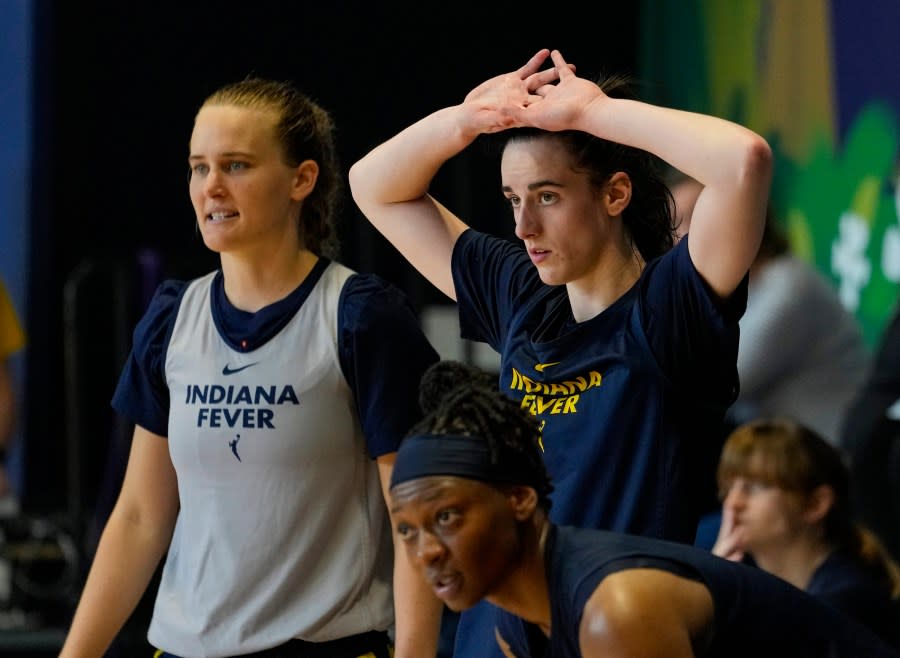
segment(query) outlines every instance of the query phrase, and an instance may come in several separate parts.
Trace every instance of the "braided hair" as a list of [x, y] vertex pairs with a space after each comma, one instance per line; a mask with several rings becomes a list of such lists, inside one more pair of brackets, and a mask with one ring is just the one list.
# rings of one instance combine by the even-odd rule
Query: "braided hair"
[[510, 475], [521, 476], [521, 482], [535, 488], [540, 504], [546, 509], [551, 508], [549, 496], [553, 488], [539, 448], [540, 427], [536, 418], [525, 411], [514, 401], [497, 391], [495, 377], [477, 368], [457, 361], [445, 360], [433, 364], [423, 375], [420, 387], [419, 402], [425, 417], [409, 431], [408, 436], [425, 434], [466, 436], [487, 444], [492, 465], [506, 464], [515, 465], [521, 471]]

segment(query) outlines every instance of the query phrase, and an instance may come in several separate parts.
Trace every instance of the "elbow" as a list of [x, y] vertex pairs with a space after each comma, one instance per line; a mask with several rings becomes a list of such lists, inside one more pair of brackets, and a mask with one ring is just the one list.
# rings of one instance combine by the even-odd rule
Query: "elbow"
[[348, 175], [348, 182], [352, 198], [357, 205], [361, 205], [365, 198], [365, 194], [363, 193], [365, 177], [364, 171], [365, 165], [362, 161], [358, 161], [351, 166]]
[[348, 184], [352, 200], [365, 218], [371, 223], [373, 217], [377, 215], [377, 209], [380, 201], [376, 182], [370, 170], [371, 166], [364, 158], [352, 165], [348, 172]]
[[742, 147], [738, 168], [740, 180], [744, 183], [755, 187], [760, 186], [767, 191], [771, 181], [773, 166], [773, 154], [770, 146], [766, 140], [755, 133], [749, 133]]
[[376, 161], [363, 158], [352, 165], [348, 172], [348, 184], [352, 200], [367, 220], [374, 223], [373, 218], [378, 216], [382, 208], [391, 202], [387, 196], [388, 191], [385, 187], [386, 181], [379, 165]]

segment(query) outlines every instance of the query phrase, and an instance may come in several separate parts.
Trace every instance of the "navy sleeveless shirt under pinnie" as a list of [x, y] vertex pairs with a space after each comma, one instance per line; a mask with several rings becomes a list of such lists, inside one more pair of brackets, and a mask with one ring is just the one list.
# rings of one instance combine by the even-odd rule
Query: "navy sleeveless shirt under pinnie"
[[783, 580], [754, 567], [719, 558], [704, 550], [682, 544], [598, 530], [552, 526], [544, 550], [551, 608], [551, 635], [549, 640], [536, 627], [498, 608], [498, 632], [516, 658], [580, 658], [579, 632], [584, 606], [606, 576], [628, 569], [643, 568], [659, 569], [703, 583], [710, 592], [714, 607], [714, 619], [709, 645], [696, 651], [699, 658], [898, 658], [898, 654], [884, 644], [866, 628]]
[[375, 458], [393, 451], [418, 416], [417, 395], [421, 374], [437, 359], [404, 295], [373, 275], [358, 275], [345, 267], [321, 258], [306, 279], [289, 296], [253, 314], [234, 308], [226, 298], [221, 271], [187, 283], [169, 281], [162, 284], [134, 333], [134, 345], [113, 399], [113, 407], [141, 427], [166, 438], [177, 477], [180, 509], [164, 568], [148, 636], [152, 644], [176, 655], [202, 657], [235, 656], [266, 649], [296, 638], [318, 643], [392, 626], [392, 535]]

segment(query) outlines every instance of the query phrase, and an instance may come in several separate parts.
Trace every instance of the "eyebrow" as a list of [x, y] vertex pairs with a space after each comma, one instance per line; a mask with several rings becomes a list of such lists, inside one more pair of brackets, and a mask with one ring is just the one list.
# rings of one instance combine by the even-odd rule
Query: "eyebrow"
[[[236, 157], [249, 159], [253, 157], [250, 153], [238, 151], [231, 151], [216, 155], [217, 158], [234, 158]], [[207, 156], [201, 155], [191, 154], [188, 159], [190, 161], [202, 160], [207, 158]]]
[[[427, 490], [424, 494], [418, 494], [421, 498], [422, 502], [429, 503], [439, 498], [446, 493], [446, 487], [442, 485], [438, 485], [436, 488]], [[388, 509], [392, 515], [402, 507], [403, 507], [404, 503], [397, 504], [394, 504]]]
[[[548, 179], [537, 181], [527, 185], [527, 190], [532, 191], [539, 188], [548, 186], [561, 188], [565, 186], [561, 183]], [[513, 192], [512, 187], [505, 185], [500, 188], [504, 192]]]

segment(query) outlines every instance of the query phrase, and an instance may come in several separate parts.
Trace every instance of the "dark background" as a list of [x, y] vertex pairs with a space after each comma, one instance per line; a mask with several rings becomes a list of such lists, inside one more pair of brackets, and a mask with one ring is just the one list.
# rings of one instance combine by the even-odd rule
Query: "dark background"
[[[154, 277], [133, 271], [149, 249], [158, 276], [193, 277], [216, 267], [218, 261], [197, 236], [187, 188], [187, 147], [195, 111], [213, 89], [251, 74], [292, 81], [334, 113], [344, 171], [372, 147], [427, 113], [459, 101], [482, 80], [519, 67], [541, 47], [557, 48], [588, 78], [607, 72], [634, 73], [638, 17], [631, 3], [594, 3], [593, 8], [575, 10], [561, 2], [540, 4], [473, 2], [404, 4], [320, 2], [268, 2], [163, 4], [84, 1], [36, 3], [35, 118], [29, 325], [30, 351], [26, 371], [26, 440], [24, 511], [34, 513], [65, 512], [77, 504], [90, 511], [100, 485], [120, 468], [106, 434], [118, 431], [108, 403], [147, 293], [134, 287]], [[433, 190], [445, 203], [478, 228], [511, 235], [512, 223], [500, 197], [497, 164], [475, 147], [450, 162], [438, 176]], [[447, 302], [364, 220], [346, 193], [339, 226], [343, 262], [356, 269], [377, 272], [406, 290], [416, 307]], [[88, 282], [77, 296], [65, 286], [80, 277]]]

